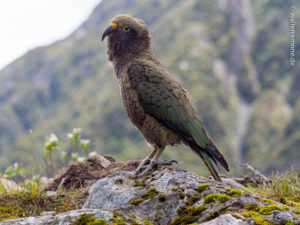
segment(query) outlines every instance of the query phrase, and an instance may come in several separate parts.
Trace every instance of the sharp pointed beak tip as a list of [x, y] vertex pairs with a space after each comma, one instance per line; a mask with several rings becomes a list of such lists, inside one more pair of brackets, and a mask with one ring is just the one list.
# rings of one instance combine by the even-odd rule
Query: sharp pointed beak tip
[[112, 33], [112, 32], [116, 29], [112, 27], [114, 26], [109, 26], [104, 32], [102, 36], [102, 42], [105, 38], [105, 37]]

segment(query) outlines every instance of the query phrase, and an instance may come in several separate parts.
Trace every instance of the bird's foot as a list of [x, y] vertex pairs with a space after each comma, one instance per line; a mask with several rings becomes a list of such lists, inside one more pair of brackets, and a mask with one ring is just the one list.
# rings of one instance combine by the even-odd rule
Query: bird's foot
[[172, 165], [174, 163], [179, 163], [175, 160], [163, 161], [155, 160], [151, 160], [148, 166], [142, 171], [141, 170], [145, 164], [145, 163], [142, 162], [141, 164], [143, 163], [142, 167], [140, 164], [135, 173], [136, 177], [141, 177], [143, 176], [151, 170], [159, 165]]

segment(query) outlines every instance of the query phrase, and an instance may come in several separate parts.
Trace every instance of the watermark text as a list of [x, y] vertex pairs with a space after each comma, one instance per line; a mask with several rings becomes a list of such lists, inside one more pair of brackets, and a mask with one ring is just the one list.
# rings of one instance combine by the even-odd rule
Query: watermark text
[[289, 22], [289, 54], [290, 56], [289, 63], [291, 67], [294, 67], [296, 63], [295, 43], [295, 34], [296, 20], [295, 13], [296, 9], [295, 5], [293, 5], [290, 7]]

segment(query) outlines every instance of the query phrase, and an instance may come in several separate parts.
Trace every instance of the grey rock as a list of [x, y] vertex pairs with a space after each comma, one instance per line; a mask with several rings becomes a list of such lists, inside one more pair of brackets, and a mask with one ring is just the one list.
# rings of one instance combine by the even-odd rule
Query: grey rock
[[288, 222], [294, 222], [293, 216], [292, 216], [291, 212], [287, 211], [281, 211], [275, 210], [273, 213], [273, 219], [274, 223], [282, 225], [280, 224], [286, 224]]
[[[245, 188], [230, 178], [224, 178], [222, 183], [209, 179], [198, 176], [192, 173], [186, 172], [173, 167], [159, 167], [156, 171], [145, 177], [135, 180], [131, 178], [132, 172], [120, 171], [116, 172], [97, 181], [92, 187], [82, 210], [77, 210], [55, 215], [47, 215], [40, 217], [32, 217], [5, 221], [3, 224], [44, 224], [48, 225], [57, 224], [65, 225], [74, 223], [83, 213], [90, 214], [97, 218], [102, 218], [108, 221], [116, 215], [115, 212], [120, 213], [120, 217], [128, 224], [134, 221], [138, 222], [142, 219], [150, 222], [156, 225], [162, 225], [169, 224], [176, 219], [178, 220], [182, 218], [178, 213], [178, 209], [185, 210], [194, 210], [194, 207], [205, 206], [208, 208], [201, 213], [194, 214], [189, 211], [189, 216], [192, 215], [192, 223], [210, 225], [232, 224], [245, 225], [255, 223], [254, 219], [242, 217], [242, 213], [246, 211], [244, 207], [248, 204], [256, 204], [260, 206], [267, 206], [266, 202], [262, 201], [256, 196], [245, 191]], [[271, 215], [260, 215], [263, 219], [267, 219], [276, 224], [284, 224], [289, 221], [300, 225], [300, 216], [291, 211], [295, 209], [291, 207], [289, 211], [273, 211]], [[243, 195], [238, 197], [231, 197], [227, 202], [214, 201], [205, 204], [204, 198], [211, 194], [224, 194], [229, 195], [230, 189], [242, 189]], [[197, 192], [197, 187], [204, 184], [210, 185], [201, 192]], [[150, 198], [147, 194], [151, 188], [156, 190], [156, 194]], [[131, 204], [136, 199], [140, 200], [139, 204]], [[273, 203], [282, 206], [279, 202]], [[159, 198], [160, 195], [166, 198]], [[233, 213], [236, 217], [232, 216]]]
[[42, 216], [52, 216], [56, 214], [56, 212], [54, 211], [44, 211], [43, 213], [42, 211]]
[[137, 196], [143, 192], [142, 190], [140, 191], [133, 187], [134, 181], [130, 179], [131, 173], [124, 171], [120, 171], [116, 173], [100, 180], [96, 182], [90, 190], [90, 194], [88, 198], [83, 207], [84, 209], [87, 208], [98, 209], [96, 208], [116, 209], [121, 207], [125, 205], [127, 206], [132, 199], [137, 198]]
[[249, 223], [242, 221], [244, 220], [238, 219], [234, 217], [230, 214], [224, 214], [213, 220], [203, 223], [200, 224], [205, 225], [246, 225]]
[[79, 218], [81, 214], [88, 214], [92, 215], [97, 218], [102, 218], [108, 220], [113, 217], [113, 213], [110, 211], [105, 210], [101, 209], [83, 209], [79, 210], [73, 210], [65, 213], [54, 215], [50, 215], [34, 217], [21, 218], [17, 219], [7, 220], [1, 223], [1, 224], [10, 225], [59, 225], [68, 225], [73, 223], [77, 221]]

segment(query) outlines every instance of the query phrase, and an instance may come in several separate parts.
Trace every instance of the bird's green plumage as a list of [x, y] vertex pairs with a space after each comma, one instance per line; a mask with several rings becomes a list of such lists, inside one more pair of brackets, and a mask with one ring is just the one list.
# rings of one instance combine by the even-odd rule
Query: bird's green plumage
[[[157, 159], [166, 145], [174, 145], [183, 143], [191, 147], [191, 149], [199, 155], [215, 179], [221, 181], [214, 164], [220, 163], [225, 169], [229, 171], [229, 167], [226, 161], [207, 134], [203, 125], [194, 110], [189, 100], [189, 94], [177, 80], [172, 76], [167, 71], [158, 60], [151, 50], [149, 32], [145, 24], [142, 20], [134, 18], [128, 15], [118, 15], [112, 19], [113, 26], [111, 26], [103, 33], [102, 40], [108, 35], [108, 58], [113, 64], [115, 72], [119, 81], [124, 108], [132, 122], [142, 133], [149, 143], [153, 145], [155, 149], [160, 149], [160, 151], [153, 150], [153, 159]], [[124, 31], [124, 26], [130, 30]]]
[[164, 124], [187, 138], [193, 138], [201, 148], [205, 148], [208, 143], [209, 145], [209, 139], [202, 124], [195, 113], [190, 103], [184, 90], [179, 83], [172, 79], [168, 73], [157, 66], [157, 65], [150, 61], [144, 60], [138, 60], [131, 65], [127, 71], [132, 85], [138, 94], [139, 100], [145, 111], [145, 112], [150, 114], [156, 118]]

